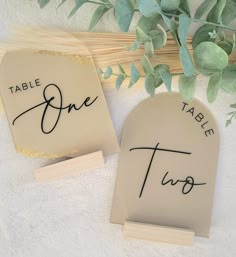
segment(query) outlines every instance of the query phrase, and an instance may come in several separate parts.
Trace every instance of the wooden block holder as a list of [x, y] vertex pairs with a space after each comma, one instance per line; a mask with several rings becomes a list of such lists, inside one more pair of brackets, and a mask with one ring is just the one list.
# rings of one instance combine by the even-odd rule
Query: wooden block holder
[[147, 240], [156, 241], [164, 243], [175, 244], [185, 246], [191, 246], [193, 243], [194, 236], [194, 232], [192, 230], [161, 226], [150, 224], [127, 221], [126, 221], [124, 225], [123, 226], [123, 233], [125, 237], [129, 238], [133, 238]]
[[38, 182], [48, 181], [65, 177], [76, 175], [83, 170], [100, 168], [104, 166], [104, 160], [102, 151], [98, 151], [93, 153], [74, 158], [54, 164], [40, 168], [36, 170], [33, 172], [35, 177]]

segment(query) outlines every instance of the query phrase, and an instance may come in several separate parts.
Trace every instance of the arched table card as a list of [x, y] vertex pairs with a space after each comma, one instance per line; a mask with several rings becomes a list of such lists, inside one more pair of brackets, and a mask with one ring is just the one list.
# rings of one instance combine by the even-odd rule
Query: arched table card
[[161, 93], [140, 103], [129, 115], [124, 125], [117, 177], [113, 200], [111, 219], [112, 223], [124, 224], [124, 236], [187, 245], [192, 245], [193, 235], [207, 237], [209, 236], [214, 191], [219, 147], [219, 134], [216, 122], [208, 109], [199, 101], [195, 99], [189, 103], [185, 102], [178, 93]]
[[96, 70], [92, 57], [87, 56], [71, 55], [47, 51], [25, 50], [8, 51], [4, 56], [1, 65], [1, 83], [0, 90], [5, 110], [16, 148], [17, 151], [32, 157], [52, 158], [81, 156], [68, 161], [35, 171], [36, 178], [40, 180], [46, 180], [73, 174], [75, 174], [76, 169], [100, 167], [103, 163], [103, 158], [102, 153], [106, 155], [119, 152], [119, 146]]

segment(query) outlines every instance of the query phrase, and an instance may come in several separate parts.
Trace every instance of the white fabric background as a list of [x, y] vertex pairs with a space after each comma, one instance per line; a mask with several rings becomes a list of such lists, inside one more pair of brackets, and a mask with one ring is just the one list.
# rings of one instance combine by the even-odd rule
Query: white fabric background
[[[218, 122], [221, 133], [221, 146], [211, 233], [211, 239], [196, 238], [193, 247], [183, 247], [136, 240], [127, 240], [122, 237], [121, 226], [109, 223], [111, 205], [117, 165], [118, 155], [111, 156], [106, 159], [106, 164], [103, 169], [83, 172], [78, 176], [43, 184], [36, 184], [32, 175], [32, 170], [45, 164], [47, 162], [21, 156], [15, 152], [5, 114], [0, 114], [0, 257], [112, 257], [160, 257], [178, 257], [182, 256], [193, 257], [231, 257], [236, 256], [236, 185], [236, 160], [235, 156], [236, 120], [231, 127], [224, 129], [225, 115], [229, 110], [228, 105], [236, 99], [221, 92], [220, 96], [214, 104], [208, 105], [206, 101], [204, 81], [200, 80], [198, 84], [197, 97], [207, 104], [214, 114]], [[82, 9], [70, 20], [66, 18], [73, 5], [74, 0], [68, 0], [66, 4], [57, 11], [55, 8], [59, 1], [53, 0], [44, 10], [40, 10], [35, 0], [0, 0], [0, 32], [1, 38], [5, 38], [10, 27], [17, 24], [32, 25], [42, 25], [80, 31], [86, 30], [94, 6], [87, 6]], [[129, 90], [124, 88], [118, 92], [112, 88], [104, 90], [117, 134], [119, 138], [125, 117], [134, 106], [147, 96], [143, 88], [139, 86]], [[111, 12], [99, 25], [96, 30], [101, 31], [119, 31]]]

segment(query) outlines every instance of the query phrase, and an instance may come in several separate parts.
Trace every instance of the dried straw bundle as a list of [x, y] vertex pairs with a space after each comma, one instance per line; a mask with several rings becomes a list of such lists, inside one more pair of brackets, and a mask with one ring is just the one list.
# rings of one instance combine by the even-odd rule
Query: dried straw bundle
[[[5, 51], [26, 48], [32, 48], [38, 50], [44, 50], [58, 52], [63, 52], [64, 54], [68, 54], [84, 56], [93, 56], [96, 66], [99, 67], [104, 68], [108, 66], [115, 66], [119, 63], [123, 65], [127, 71], [128, 74], [129, 70], [129, 63], [136, 63], [142, 74], [142, 70], [139, 63], [144, 51], [143, 47], [142, 47], [136, 51], [127, 50], [127, 46], [130, 46], [136, 39], [134, 34], [122, 33], [107, 33], [73, 32], [70, 33], [59, 30], [52, 30], [40, 28], [17, 28], [13, 30], [10, 40], [6, 43], [1, 45], [0, 49], [3, 56]], [[172, 38], [169, 38], [165, 47], [156, 51], [155, 57], [152, 58], [153, 64], [164, 63], [168, 64], [173, 72], [179, 72], [182, 70], [178, 55], [179, 55], [179, 51], [178, 47]], [[191, 39], [189, 38], [187, 42], [188, 47], [192, 52]], [[102, 81], [103, 84], [109, 83], [113, 82], [111, 80], [107, 81]]]

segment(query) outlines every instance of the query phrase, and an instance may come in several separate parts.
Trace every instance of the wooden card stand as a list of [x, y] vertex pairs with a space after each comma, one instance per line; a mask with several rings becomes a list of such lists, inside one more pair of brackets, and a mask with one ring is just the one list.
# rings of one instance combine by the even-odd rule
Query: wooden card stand
[[128, 221], [124, 224], [123, 228], [123, 232], [125, 237], [129, 238], [133, 238], [147, 240], [156, 241], [164, 243], [177, 244], [177, 245], [190, 246], [193, 244], [194, 232], [190, 230], [184, 229], [180, 229], [171, 227], [167, 227], [149, 224], [133, 222]]
[[75, 175], [79, 173], [79, 172], [83, 170], [90, 169], [100, 168], [104, 166], [104, 160], [102, 151], [98, 151], [93, 153], [74, 158], [69, 160], [64, 161], [38, 169], [34, 171], [34, 175], [37, 181], [39, 181], [39, 182], [52, 180]]

